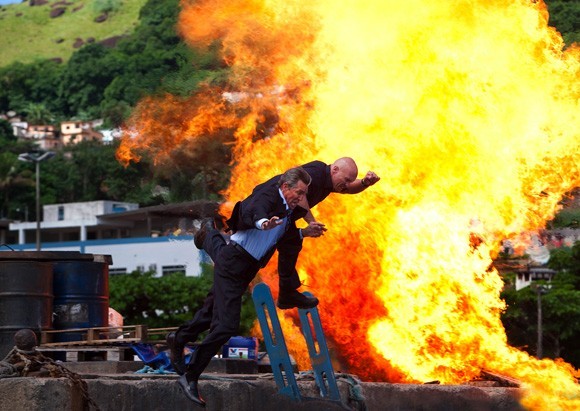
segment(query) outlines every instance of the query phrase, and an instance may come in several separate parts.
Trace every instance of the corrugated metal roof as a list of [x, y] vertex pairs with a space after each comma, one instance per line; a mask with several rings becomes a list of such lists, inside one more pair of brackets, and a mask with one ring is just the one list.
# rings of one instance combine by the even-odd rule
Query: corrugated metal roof
[[209, 217], [216, 215], [219, 204], [218, 202], [205, 200], [196, 201], [145, 207], [133, 210], [115, 213], [104, 214], [97, 217], [101, 220], [123, 220], [138, 221], [147, 219], [149, 217], [186, 217], [194, 219]]

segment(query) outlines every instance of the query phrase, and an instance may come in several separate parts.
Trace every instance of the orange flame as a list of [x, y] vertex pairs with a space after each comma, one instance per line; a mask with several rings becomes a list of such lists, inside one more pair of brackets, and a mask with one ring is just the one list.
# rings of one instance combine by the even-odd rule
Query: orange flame
[[[234, 139], [234, 170], [226, 198], [233, 201], [248, 196], [254, 185], [287, 168], [315, 159], [330, 162], [346, 154], [355, 158], [362, 173], [371, 168], [383, 178], [378, 184], [356, 196], [332, 195], [313, 211], [330, 229], [322, 239], [307, 239], [298, 264], [302, 279], [320, 300], [320, 315], [338, 367], [368, 380], [414, 382], [437, 380], [454, 385], [476, 377], [483, 368], [517, 378], [524, 383], [523, 405], [531, 409], [579, 409], [580, 391], [571, 366], [560, 361], [537, 360], [509, 345], [499, 317], [504, 305], [499, 296], [503, 283], [492, 263], [502, 239], [542, 228], [554, 215], [563, 194], [580, 185], [580, 110], [580, 50], [576, 45], [565, 50], [560, 33], [547, 25], [547, 11], [544, 2], [496, 0], [441, 2], [414, 0], [404, 2], [360, 0], [343, 2], [292, 0], [212, 0], [182, 2], [179, 29], [187, 43], [199, 48], [219, 41], [232, 73], [229, 90], [203, 90], [184, 104], [170, 97], [143, 101], [132, 125], [133, 134], [125, 138], [117, 155], [129, 162], [141, 151], [152, 153], [156, 159], [177, 154], [184, 145], [220, 130]], [[285, 312], [284, 333], [302, 368], [308, 368], [306, 351], [300, 343], [292, 314]], [[278, 288], [274, 261], [260, 274], [274, 289]]]

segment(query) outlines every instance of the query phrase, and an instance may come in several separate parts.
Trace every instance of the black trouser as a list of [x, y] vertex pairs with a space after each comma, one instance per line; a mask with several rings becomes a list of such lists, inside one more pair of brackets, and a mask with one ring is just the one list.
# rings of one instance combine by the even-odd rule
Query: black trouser
[[[209, 329], [212, 321], [214, 300], [214, 284], [212, 287], [208, 293], [202, 307], [195, 314], [192, 320], [180, 326], [176, 333], [176, 339], [179, 344], [184, 344], [198, 340], [199, 334]], [[204, 249], [215, 263], [216, 262], [221, 251], [227, 244], [225, 240], [218, 230], [212, 230], [207, 235], [203, 244]]]
[[[278, 263], [279, 281], [279, 288], [283, 291], [289, 291], [296, 290], [301, 285], [299, 276], [296, 267], [297, 259], [302, 247], [302, 242], [298, 230], [293, 223], [277, 244], [279, 255]], [[197, 311], [192, 320], [180, 326], [176, 333], [176, 339], [178, 343], [184, 344], [198, 340], [199, 334], [209, 329], [211, 324], [213, 312], [214, 300], [214, 285], [206, 296], [203, 307]], [[218, 230], [212, 230], [207, 235], [203, 244], [203, 248], [214, 262], [218, 262], [218, 257], [223, 248], [227, 245], [226, 241]]]
[[295, 224], [291, 224], [286, 232], [276, 245], [278, 252], [278, 264], [279, 286], [280, 291], [285, 292], [289, 292], [295, 290], [300, 287], [301, 284], [299, 275], [296, 269], [297, 260], [302, 247], [302, 240], [298, 229], [297, 229]]
[[257, 273], [260, 267], [258, 262], [240, 251], [235, 245], [230, 243], [222, 248], [216, 261], [214, 269], [213, 304], [213, 313], [209, 333], [196, 350], [188, 367], [187, 375], [189, 380], [197, 380], [212, 358], [228, 340], [238, 332], [240, 323], [242, 297], [250, 283]]

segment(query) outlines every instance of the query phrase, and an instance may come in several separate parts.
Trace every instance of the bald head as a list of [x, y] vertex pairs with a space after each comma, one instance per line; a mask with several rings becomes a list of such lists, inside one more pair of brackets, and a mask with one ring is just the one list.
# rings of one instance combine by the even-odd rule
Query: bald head
[[346, 193], [348, 184], [352, 183], [357, 177], [358, 173], [358, 169], [356, 163], [352, 158], [348, 157], [343, 157], [336, 160], [331, 166], [331, 175], [334, 191], [341, 193]]

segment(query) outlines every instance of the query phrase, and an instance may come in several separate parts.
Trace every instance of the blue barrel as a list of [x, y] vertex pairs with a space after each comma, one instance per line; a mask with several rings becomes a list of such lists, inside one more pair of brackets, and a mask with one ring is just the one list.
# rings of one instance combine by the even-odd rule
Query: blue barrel
[[[108, 264], [103, 262], [83, 261], [63, 261], [54, 263], [53, 267], [54, 281], [53, 279], [54, 311], [53, 325], [55, 330], [62, 330], [78, 328], [108, 327], [109, 287], [109, 280]], [[72, 332], [56, 333], [53, 340], [59, 342], [82, 341], [87, 332]]]
[[53, 291], [53, 271], [51, 262], [10, 261], [0, 261], [0, 360], [5, 357], [15, 344], [13, 339], [14, 335], [18, 330], [27, 328], [33, 330], [37, 335], [38, 341], [40, 341], [40, 331], [52, 329]]
[[222, 347], [222, 356], [225, 358], [232, 358], [251, 359], [256, 360], [258, 351], [258, 341], [256, 337], [252, 337], [234, 336]]

